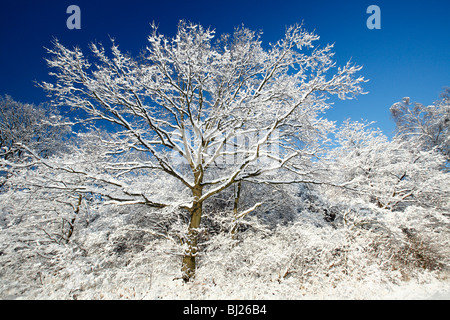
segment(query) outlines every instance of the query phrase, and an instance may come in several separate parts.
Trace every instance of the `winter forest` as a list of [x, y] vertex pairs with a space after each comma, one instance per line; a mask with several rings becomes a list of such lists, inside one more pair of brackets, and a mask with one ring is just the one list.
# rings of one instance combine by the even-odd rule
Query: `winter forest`
[[27, 299], [382, 299], [437, 287], [450, 295], [450, 88], [444, 88], [431, 106], [407, 97], [386, 106], [397, 129], [390, 139], [370, 119], [357, 121], [349, 119], [339, 124], [324, 117], [334, 98], [344, 100], [366, 94], [364, 70], [355, 60], [339, 66], [334, 60], [334, 45], [316, 45], [319, 36], [301, 24], [286, 28], [285, 36], [275, 43], [263, 43], [262, 33], [240, 26], [230, 34], [221, 34], [197, 24], [181, 21], [173, 38], [165, 35], [153, 24], [142, 55], [132, 56], [122, 51], [119, 43], [91, 43], [89, 52], [55, 39], [44, 57], [53, 80], [37, 82], [48, 96], [48, 104], [30, 104], [5, 94], [0, 99], [0, 298]]

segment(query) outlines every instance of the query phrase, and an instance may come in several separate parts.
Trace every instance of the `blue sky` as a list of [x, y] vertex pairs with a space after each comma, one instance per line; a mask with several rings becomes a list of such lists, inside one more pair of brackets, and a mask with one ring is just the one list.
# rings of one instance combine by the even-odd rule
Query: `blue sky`
[[[265, 43], [274, 42], [283, 36], [286, 26], [303, 21], [306, 29], [315, 31], [321, 37], [320, 44], [335, 43], [336, 61], [343, 66], [349, 59], [365, 68], [360, 73], [371, 81], [363, 85], [368, 94], [349, 101], [337, 101], [332, 109], [327, 112], [327, 118], [340, 122], [349, 117], [355, 120], [366, 119], [375, 122], [389, 137], [394, 129], [389, 113], [389, 106], [407, 96], [416, 101], [429, 104], [436, 100], [445, 86], [450, 86], [450, 0], [390, 0], [349, 1], [315, 0], [277, 1], [258, 0], [160, 1], [129, 0], [125, 1], [103, 0], [47, 0], [37, 1], [3, 0], [1, 4], [0, 21], [0, 94], [8, 94], [18, 101], [40, 103], [47, 99], [42, 89], [36, 87], [34, 81], [51, 81], [48, 69], [43, 59], [46, 55], [44, 47], [50, 47], [52, 38], [56, 37], [67, 46], [80, 45], [84, 50], [91, 41], [101, 41], [106, 47], [109, 43], [109, 36], [113, 37], [123, 50], [136, 55], [147, 45], [146, 38], [150, 31], [149, 23], [153, 21], [159, 23], [160, 31], [168, 35], [174, 35], [179, 20], [183, 19], [214, 28], [218, 34], [232, 32], [235, 27], [243, 24], [247, 27], [265, 32], [262, 39]], [[81, 10], [81, 30], [69, 30], [66, 26], [67, 15], [66, 10], [70, 4], [77, 4]], [[366, 13], [367, 6], [377, 4], [381, 10], [381, 30], [368, 30], [366, 22], [370, 15]]]

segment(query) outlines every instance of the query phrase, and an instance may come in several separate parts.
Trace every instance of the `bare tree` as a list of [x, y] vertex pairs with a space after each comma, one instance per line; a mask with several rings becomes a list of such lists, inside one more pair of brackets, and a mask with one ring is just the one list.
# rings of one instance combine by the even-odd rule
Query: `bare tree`
[[[114, 172], [113, 177], [94, 175], [80, 169], [76, 170], [67, 165], [59, 168], [102, 181], [105, 185], [113, 185], [124, 193], [125, 197], [110, 198], [109, 204], [142, 204], [160, 208], [175, 205], [188, 211], [190, 217], [185, 242], [185, 251], [182, 263], [183, 278], [187, 281], [194, 276], [198, 251], [198, 235], [204, 202], [229, 187], [244, 180], [260, 183], [292, 183], [313, 180], [309, 167], [302, 165], [315, 156], [333, 123], [319, 117], [329, 106], [326, 101], [328, 94], [336, 94], [343, 100], [363, 92], [360, 86], [364, 79], [354, 75], [362, 68], [349, 64], [335, 69], [331, 44], [320, 49], [313, 46], [319, 37], [297, 25], [287, 28], [284, 38], [266, 48], [262, 45], [259, 34], [245, 28], [239, 28], [231, 35], [224, 35], [214, 41], [216, 31], [181, 21], [175, 37], [168, 38], [159, 33], [155, 24], [148, 38], [149, 44], [141, 59], [135, 59], [121, 52], [113, 40], [110, 55], [101, 45], [91, 44], [90, 49], [98, 61], [94, 64], [90, 63], [79, 48], [68, 49], [57, 40], [48, 52], [53, 56], [46, 62], [55, 70], [56, 84], [46, 83], [41, 84], [54, 99], [54, 103], [84, 110], [86, 114], [85, 121], [106, 121], [116, 126], [110, 140], [100, 142], [109, 152], [108, 172]], [[172, 195], [177, 199], [170, 204], [154, 197], [148, 191], [129, 185], [124, 177], [134, 172], [153, 172], [161, 173], [179, 182], [190, 194], [186, 197]], [[260, 204], [256, 203], [253, 207], [233, 214], [238, 218], [246, 215]], [[131, 153], [138, 155], [132, 160], [117, 155]]]

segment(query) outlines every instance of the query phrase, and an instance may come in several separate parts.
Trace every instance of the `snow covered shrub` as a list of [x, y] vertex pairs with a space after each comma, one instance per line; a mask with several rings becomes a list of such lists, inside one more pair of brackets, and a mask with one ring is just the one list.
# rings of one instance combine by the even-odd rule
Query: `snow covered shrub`
[[[204, 207], [205, 215], [201, 222], [206, 232], [212, 235], [221, 232], [232, 232], [234, 227], [236, 232], [243, 232], [250, 228], [274, 228], [279, 224], [285, 225], [290, 223], [296, 219], [299, 205], [299, 198], [297, 197], [299, 186], [283, 185], [257, 184], [244, 181], [242, 183], [219, 194], [211, 198], [206, 202]], [[240, 208], [254, 208], [253, 210], [242, 216], [237, 220], [235, 216], [240, 211], [245, 211]]]
[[[260, 294], [262, 282], [267, 285], [267, 298], [273, 294], [284, 298], [315, 295], [333, 290], [343, 290], [341, 286], [360, 287], [363, 283], [368, 285], [365, 295], [372, 296], [382, 287], [401, 283], [411, 279], [420, 279], [423, 274], [442, 276], [448, 268], [448, 253], [436, 251], [434, 243], [438, 241], [449, 242], [448, 225], [437, 238], [430, 226], [422, 228], [420, 233], [413, 241], [402, 229], [412, 226], [403, 215], [399, 220], [393, 221], [386, 211], [373, 206], [353, 205], [338, 214], [343, 218], [337, 223], [323, 223], [323, 216], [313, 212], [302, 211], [295, 223], [262, 232], [249, 231], [243, 232], [238, 240], [233, 240], [225, 234], [217, 235], [208, 242], [199, 260], [199, 275], [202, 280], [226, 290], [232, 290], [228, 279], [238, 279], [249, 296]], [[234, 291], [233, 297], [245, 298]], [[290, 287], [286, 292], [280, 293], [281, 288]]]
[[303, 218], [290, 225], [276, 227], [275, 229], [257, 232], [249, 230], [241, 234], [239, 240], [234, 240], [224, 234], [218, 235], [209, 241], [200, 259], [199, 272], [202, 278], [208, 279], [218, 285], [225, 286], [226, 279], [238, 277], [240, 282], [244, 283], [246, 288], [254, 288], [255, 283], [276, 283], [280, 284], [287, 281], [291, 284], [295, 284], [297, 296], [322, 290], [324, 285], [332, 285], [347, 279], [356, 280], [371, 277], [367, 273], [368, 267], [372, 266], [372, 257], [369, 251], [371, 240], [368, 230], [360, 230], [356, 231], [350, 228], [334, 228], [330, 225], [316, 225], [317, 218], [315, 213], [304, 214]]
[[445, 274], [450, 270], [450, 221], [449, 216], [437, 210], [430, 208], [425, 208], [414, 206], [406, 208], [405, 212], [397, 212], [386, 215], [383, 220], [392, 229], [398, 230], [403, 236], [403, 251], [398, 258], [400, 262], [413, 268], [418, 268]]

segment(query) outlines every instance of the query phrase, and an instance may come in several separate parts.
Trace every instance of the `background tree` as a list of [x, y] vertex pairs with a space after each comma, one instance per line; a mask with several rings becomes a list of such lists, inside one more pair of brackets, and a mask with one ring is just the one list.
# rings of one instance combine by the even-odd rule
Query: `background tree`
[[417, 102], [410, 102], [410, 98], [407, 97], [401, 102], [396, 103], [390, 108], [391, 114], [397, 126], [397, 136], [414, 144], [419, 148], [426, 150], [435, 149], [446, 157], [447, 163], [450, 161], [450, 88], [446, 88], [441, 95], [441, 99], [437, 101], [432, 105], [426, 106]]
[[[148, 38], [149, 44], [146, 51], [138, 60], [122, 53], [113, 41], [110, 55], [99, 45], [91, 44], [91, 51], [98, 61], [94, 64], [90, 63], [79, 48], [69, 49], [56, 40], [49, 52], [53, 57], [47, 60], [49, 66], [55, 69], [56, 84], [46, 83], [41, 84], [54, 99], [55, 104], [68, 106], [85, 111], [85, 120], [109, 122], [115, 126], [108, 141], [98, 140], [102, 147], [110, 150], [106, 165], [107, 171], [115, 170], [114, 178], [106, 174], [89, 176], [126, 193], [126, 197], [109, 200], [114, 204], [142, 204], [159, 208], [172, 206], [189, 211], [189, 222], [185, 240], [185, 251], [182, 264], [183, 278], [188, 281], [195, 273], [195, 259], [198, 254], [198, 236], [204, 202], [232, 185], [248, 179], [260, 183], [290, 183], [303, 181], [311, 171], [299, 165], [314, 156], [332, 124], [318, 116], [330, 106], [326, 102], [327, 94], [336, 94], [342, 99], [350, 98], [362, 92], [360, 85], [365, 79], [354, 74], [362, 68], [348, 64], [335, 70], [330, 44], [323, 48], [314, 48], [314, 42], [320, 38], [298, 26], [288, 27], [284, 38], [267, 48], [262, 46], [259, 34], [245, 28], [237, 28], [233, 35], [224, 35], [215, 41], [215, 31], [181, 21], [175, 37], [170, 38], [158, 33], [156, 25]], [[174, 192], [170, 203], [155, 198], [149, 190], [141, 185], [129, 185], [126, 177], [137, 173], [150, 175], [156, 171], [179, 182], [187, 192]], [[256, 208], [259, 202], [234, 215], [238, 218]], [[283, 180], [283, 172], [296, 175], [295, 179]], [[135, 155], [132, 160], [118, 156], [130, 152]], [[85, 171], [72, 170], [74, 174], [87, 175]]]
[[23, 145], [32, 149], [39, 157], [46, 158], [64, 150], [65, 149], [64, 140], [70, 132], [70, 126], [67, 120], [55, 109], [48, 106], [23, 103], [13, 100], [10, 96], [6, 95], [4, 97], [0, 96], [0, 159], [4, 161], [0, 163], [0, 170], [2, 170], [2, 185], [5, 183], [8, 169], [8, 163], [20, 163], [25, 161]]
[[31, 148], [42, 157], [48, 157], [63, 148], [63, 138], [67, 134], [69, 129], [67, 120], [60, 115], [58, 110], [54, 109], [49, 106], [29, 104], [15, 101], [8, 95], [0, 98], [0, 147], [1, 151], [0, 156], [4, 159], [10, 159], [14, 157], [20, 157], [22, 150], [19, 145], [23, 144]]
[[360, 199], [376, 204], [378, 207], [391, 210], [403, 209], [409, 205], [428, 207], [433, 207], [440, 210], [449, 210], [447, 201], [450, 191], [447, 174], [440, 170], [445, 163], [445, 159], [443, 155], [435, 150], [421, 150], [409, 142], [396, 137], [391, 141], [370, 123], [352, 122], [347, 119], [338, 131], [336, 135], [338, 146], [329, 152], [332, 160], [330, 170], [334, 184], [347, 187], [341, 191], [356, 195]]

